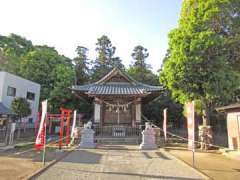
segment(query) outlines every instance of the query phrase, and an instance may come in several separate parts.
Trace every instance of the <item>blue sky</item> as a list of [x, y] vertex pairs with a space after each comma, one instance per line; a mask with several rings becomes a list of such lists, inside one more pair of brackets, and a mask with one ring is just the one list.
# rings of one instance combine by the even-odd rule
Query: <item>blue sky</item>
[[141, 45], [147, 48], [150, 54], [147, 62], [152, 65], [155, 72], [160, 68], [162, 60], [166, 52], [168, 45], [168, 40], [167, 36], [170, 30], [177, 26], [182, 0], [20, 0], [0, 0], [1, 9], [0, 14], [0, 21], [1, 23], [0, 34], [7, 35], [10, 33], [15, 33], [23, 36], [31, 40], [35, 44], [46, 44], [50, 46], [54, 46], [60, 53], [72, 58], [76, 55], [75, 50], [78, 45], [89, 47], [89, 56], [92, 60], [96, 57], [95, 46], [97, 39], [103, 34], [109, 36], [114, 46], [116, 46], [116, 56], [119, 56], [127, 66], [132, 62], [131, 53], [135, 45]]

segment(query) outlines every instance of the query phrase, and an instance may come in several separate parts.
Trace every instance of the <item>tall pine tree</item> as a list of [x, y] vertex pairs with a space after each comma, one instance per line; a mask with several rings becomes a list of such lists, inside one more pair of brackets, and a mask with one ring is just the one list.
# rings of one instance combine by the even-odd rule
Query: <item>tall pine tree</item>
[[151, 72], [151, 67], [150, 65], [146, 63], [146, 59], [148, 58], [149, 54], [147, 49], [140, 45], [139, 45], [134, 48], [132, 53], [131, 54], [134, 60], [132, 64], [128, 70], [128, 73], [135, 79], [140, 82], [146, 83], [148, 84], [157, 85], [159, 84], [158, 77], [157, 75], [153, 74], [152, 70]]
[[116, 49], [112, 44], [110, 40], [107, 36], [104, 35], [97, 39], [96, 48], [98, 55], [96, 59], [93, 63], [94, 65], [92, 69], [92, 81], [96, 81], [98, 80], [109, 72], [112, 68], [116, 67], [120, 68], [124, 68], [123, 64], [121, 63], [121, 59], [118, 57], [114, 57], [115, 51]]
[[87, 48], [82, 46], [78, 46], [76, 50], [78, 56], [77, 57], [73, 59], [75, 70], [76, 77], [75, 78], [75, 83], [79, 85], [81, 85], [87, 83], [89, 79], [89, 72], [88, 63], [87, 54], [88, 50]]

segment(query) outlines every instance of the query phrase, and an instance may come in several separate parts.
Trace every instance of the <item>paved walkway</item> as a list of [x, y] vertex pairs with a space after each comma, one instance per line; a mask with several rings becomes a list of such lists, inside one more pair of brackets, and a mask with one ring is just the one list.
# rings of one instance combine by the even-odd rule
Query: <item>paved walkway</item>
[[194, 169], [190, 167], [163, 150], [147, 151], [139, 151], [137, 146], [102, 146], [97, 149], [87, 150], [78, 149], [74, 151], [62, 160], [51, 167], [42, 174], [36, 179], [40, 180], [44, 180], [48, 179], [55, 180], [72, 180], [70, 179], [79, 180], [129, 180], [162, 179], [171, 180], [175, 179], [178, 180], [207, 179], [207, 178]]

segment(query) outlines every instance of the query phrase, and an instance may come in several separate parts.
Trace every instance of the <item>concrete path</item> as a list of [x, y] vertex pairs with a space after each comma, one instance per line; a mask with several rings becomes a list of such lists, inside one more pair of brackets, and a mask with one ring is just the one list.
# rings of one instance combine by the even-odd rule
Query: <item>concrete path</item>
[[42, 180], [50, 179], [53, 180], [119, 180], [147, 180], [162, 179], [171, 180], [175, 179], [178, 180], [207, 179], [206, 177], [194, 169], [190, 167], [163, 150], [145, 151], [139, 151], [137, 146], [102, 146], [97, 149], [87, 150], [77, 149], [70, 154], [62, 160], [51, 167], [35, 179]]

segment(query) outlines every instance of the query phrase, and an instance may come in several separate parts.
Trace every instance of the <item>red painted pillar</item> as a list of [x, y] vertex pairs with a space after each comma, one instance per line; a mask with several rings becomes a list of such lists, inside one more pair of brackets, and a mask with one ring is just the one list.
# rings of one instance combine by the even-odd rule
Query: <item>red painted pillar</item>
[[64, 112], [65, 111], [61, 110], [61, 116], [60, 129], [60, 135], [59, 139], [60, 137], [59, 142], [59, 149], [63, 148], [62, 147], [63, 136], [64, 126]]
[[70, 122], [70, 111], [68, 111], [66, 112], [67, 116], [67, 123], [66, 136], [66, 145], [70, 144], [69, 143], [69, 136]]

